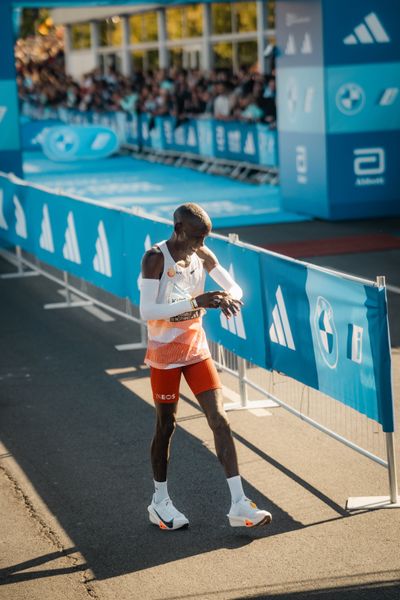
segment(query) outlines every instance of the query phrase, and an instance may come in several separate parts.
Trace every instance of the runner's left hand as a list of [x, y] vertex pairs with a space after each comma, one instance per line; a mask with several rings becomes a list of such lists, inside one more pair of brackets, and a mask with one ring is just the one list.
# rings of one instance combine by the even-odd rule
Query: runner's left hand
[[228, 293], [221, 301], [219, 306], [224, 315], [228, 318], [232, 316], [236, 316], [239, 312], [241, 310], [241, 306], [243, 306], [243, 301], [232, 298]]

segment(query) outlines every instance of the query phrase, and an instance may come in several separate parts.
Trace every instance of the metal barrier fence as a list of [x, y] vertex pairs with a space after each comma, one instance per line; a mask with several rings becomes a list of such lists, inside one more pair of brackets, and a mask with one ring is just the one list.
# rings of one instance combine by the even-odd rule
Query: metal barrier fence
[[[326, 434], [356, 451], [380, 465], [388, 469], [390, 497], [349, 498], [346, 504], [348, 510], [388, 507], [399, 507], [397, 479], [393, 433], [384, 433], [378, 423], [353, 409], [306, 385], [276, 371], [268, 371], [240, 357], [221, 345], [211, 341], [210, 349], [217, 368], [226, 374], [224, 381], [235, 401], [224, 405], [226, 410], [253, 409], [263, 407], [281, 407]], [[77, 307], [99, 306], [116, 315], [127, 319], [137, 324], [140, 329], [140, 340], [134, 343], [115, 346], [119, 350], [144, 349], [146, 345], [146, 327], [140, 318], [138, 308], [127, 299], [120, 298], [82, 279], [50, 266], [16, 246], [14, 256], [8, 251], [0, 251], [1, 256], [16, 266], [17, 272], [1, 275], [3, 279], [41, 275], [63, 286], [60, 292], [65, 299], [63, 302], [47, 304], [44, 308], [51, 309]]]

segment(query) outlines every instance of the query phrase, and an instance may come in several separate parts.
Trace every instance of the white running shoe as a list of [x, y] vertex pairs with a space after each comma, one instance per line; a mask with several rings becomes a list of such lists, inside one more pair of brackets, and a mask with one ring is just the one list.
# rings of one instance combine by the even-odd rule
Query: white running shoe
[[267, 511], [258, 509], [255, 503], [244, 496], [242, 499], [232, 505], [230, 511], [227, 516], [232, 527], [251, 527], [267, 525], [272, 522], [272, 515]]
[[180, 512], [176, 509], [169, 497], [164, 499], [159, 503], [155, 503], [153, 494], [152, 501], [148, 508], [150, 522], [156, 525], [161, 529], [166, 530], [175, 530], [189, 525], [188, 519]]

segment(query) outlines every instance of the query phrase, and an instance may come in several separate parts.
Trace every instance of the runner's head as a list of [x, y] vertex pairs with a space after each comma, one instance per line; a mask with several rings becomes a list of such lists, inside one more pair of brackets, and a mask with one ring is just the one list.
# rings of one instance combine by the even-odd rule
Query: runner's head
[[200, 248], [204, 243], [205, 238], [209, 235], [212, 227], [211, 220], [205, 210], [195, 203], [188, 203], [180, 206], [174, 211], [174, 229], [177, 237], [184, 245], [188, 252], [194, 252]]

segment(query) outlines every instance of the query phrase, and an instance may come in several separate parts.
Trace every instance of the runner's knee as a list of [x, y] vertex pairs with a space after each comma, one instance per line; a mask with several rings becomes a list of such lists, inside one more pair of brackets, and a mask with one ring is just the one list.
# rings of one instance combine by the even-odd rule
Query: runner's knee
[[175, 430], [176, 426], [176, 420], [174, 415], [168, 415], [157, 418], [157, 433], [163, 437], [168, 438], [172, 436]]

